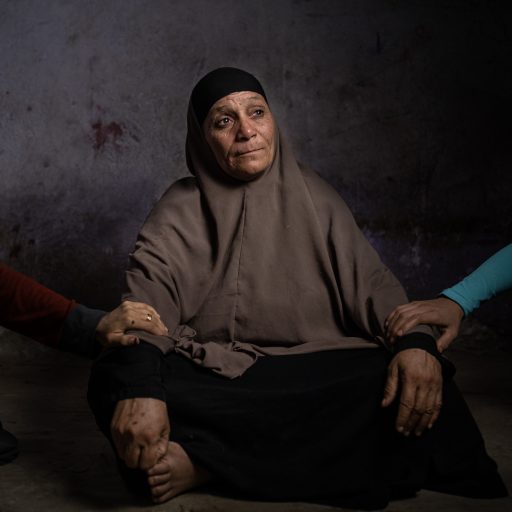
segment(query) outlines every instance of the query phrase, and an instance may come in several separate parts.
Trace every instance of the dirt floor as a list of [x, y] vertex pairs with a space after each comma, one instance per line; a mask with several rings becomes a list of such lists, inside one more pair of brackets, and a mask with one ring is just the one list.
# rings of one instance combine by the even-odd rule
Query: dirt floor
[[[127, 493], [116, 471], [110, 447], [96, 427], [85, 400], [85, 392], [90, 362], [72, 356], [52, 351], [6, 331], [0, 331], [0, 421], [19, 438], [22, 453], [13, 463], [0, 467], [0, 512], [60, 511], [67, 512], [100, 510], [124, 512], [158, 510], [164, 512], [327, 512], [341, 509], [309, 504], [245, 502], [198, 492], [186, 494], [160, 506], [137, 506]], [[458, 367], [456, 378], [482, 430], [489, 452], [496, 460], [506, 483], [512, 491], [512, 341], [473, 321], [466, 321], [462, 335], [449, 354]], [[423, 491], [416, 498], [393, 503], [385, 510], [391, 512], [414, 511], [471, 512], [475, 511], [512, 512], [512, 498], [493, 500], [474, 500]]]

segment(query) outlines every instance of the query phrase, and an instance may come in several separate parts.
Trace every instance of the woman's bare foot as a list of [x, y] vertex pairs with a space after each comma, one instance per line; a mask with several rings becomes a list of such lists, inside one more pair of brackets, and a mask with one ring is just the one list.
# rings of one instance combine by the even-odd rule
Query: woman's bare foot
[[148, 482], [151, 489], [152, 496], [154, 503], [162, 503], [180, 494], [207, 482], [210, 478], [210, 473], [194, 464], [181, 446], [174, 442], [169, 442], [166, 455], [152, 468], [148, 472]]

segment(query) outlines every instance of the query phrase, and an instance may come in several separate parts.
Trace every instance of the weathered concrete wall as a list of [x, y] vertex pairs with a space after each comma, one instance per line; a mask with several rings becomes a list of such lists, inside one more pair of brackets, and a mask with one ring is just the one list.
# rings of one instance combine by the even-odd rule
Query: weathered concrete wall
[[[512, 113], [512, 27], [503, 4], [481, 0], [438, 2], [364, 0], [339, 1], [143, 0], [80, 1], [66, 0], [0, 0], [0, 259], [86, 304], [107, 307], [117, 302], [127, 254], [149, 209], [172, 181], [188, 173], [184, 164], [185, 114], [190, 87], [208, 70], [225, 64], [242, 67], [260, 76], [282, 127], [289, 135], [299, 159], [315, 168], [342, 193], [368, 236], [414, 297], [426, 297], [455, 282], [510, 239], [512, 230], [510, 117]], [[482, 312], [491, 323], [512, 313], [510, 294]]]

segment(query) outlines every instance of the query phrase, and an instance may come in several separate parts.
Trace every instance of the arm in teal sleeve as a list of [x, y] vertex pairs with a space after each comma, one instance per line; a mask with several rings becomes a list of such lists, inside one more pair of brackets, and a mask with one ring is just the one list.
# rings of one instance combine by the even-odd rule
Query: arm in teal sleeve
[[472, 273], [454, 286], [443, 291], [441, 294], [458, 303], [462, 308], [466, 315], [478, 307], [482, 301], [490, 299], [498, 293], [505, 290], [512, 288], [512, 244], [509, 244], [487, 260]]

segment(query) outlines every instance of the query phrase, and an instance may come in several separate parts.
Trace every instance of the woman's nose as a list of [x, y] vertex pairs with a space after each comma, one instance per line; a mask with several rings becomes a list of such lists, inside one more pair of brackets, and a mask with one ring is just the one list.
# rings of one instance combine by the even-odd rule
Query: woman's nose
[[240, 118], [239, 121], [239, 125], [237, 134], [238, 138], [243, 139], [248, 139], [255, 135], [255, 131], [253, 126], [251, 120], [247, 118]]

